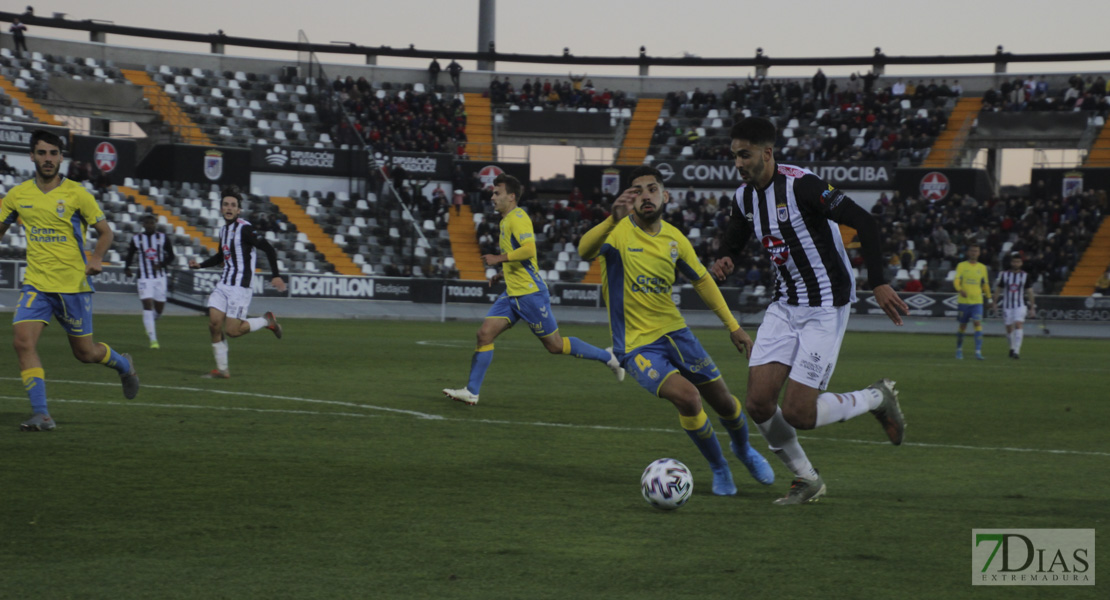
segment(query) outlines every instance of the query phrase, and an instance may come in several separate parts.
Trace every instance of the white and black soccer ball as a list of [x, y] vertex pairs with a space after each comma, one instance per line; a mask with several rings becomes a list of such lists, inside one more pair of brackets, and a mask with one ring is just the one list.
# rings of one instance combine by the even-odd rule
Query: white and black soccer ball
[[645, 500], [654, 507], [664, 510], [674, 510], [685, 504], [691, 496], [693, 491], [693, 479], [690, 470], [681, 462], [672, 458], [663, 458], [650, 463], [645, 469], [641, 477], [642, 494]]

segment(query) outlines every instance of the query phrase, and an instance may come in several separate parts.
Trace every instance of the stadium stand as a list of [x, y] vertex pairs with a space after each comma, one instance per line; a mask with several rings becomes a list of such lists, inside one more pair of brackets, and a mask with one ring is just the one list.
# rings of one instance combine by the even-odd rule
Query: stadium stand
[[652, 160], [664, 157], [694, 160], [728, 160], [727, 126], [734, 114], [764, 116], [775, 121], [779, 129], [783, 160], [839, 161], [848, 160], [893, 160], [904, 166], [920, 165], [935, 139], [945, 127], [954, 96], [950, 88], [938, 86], [916, 86], [925, 92], [908, 91], [896, 96], [889, 87], [865, 94], [861, 84], [846, 83], [842, 91], [832, 84], [826, 94], [815, 94], [809, 81], [770, 81], [754, 78], [741, 85], [733, 81], [720, 95], [699, 90], [670, 92], [655, 128], [650, 153]]

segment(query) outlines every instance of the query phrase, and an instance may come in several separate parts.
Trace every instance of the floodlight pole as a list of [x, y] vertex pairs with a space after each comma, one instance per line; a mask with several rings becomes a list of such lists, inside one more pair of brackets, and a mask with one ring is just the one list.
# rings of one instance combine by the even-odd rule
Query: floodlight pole
[[[479, 0], [478, 31], [478, 37], [477, 52], [482, 53], [491, 51], [495, 42], [495, 22], [496, 0]], [[496, 67], [495, 61], [491, 60], [478, 60], [477, 67], [479, 71], [494, 71]]]

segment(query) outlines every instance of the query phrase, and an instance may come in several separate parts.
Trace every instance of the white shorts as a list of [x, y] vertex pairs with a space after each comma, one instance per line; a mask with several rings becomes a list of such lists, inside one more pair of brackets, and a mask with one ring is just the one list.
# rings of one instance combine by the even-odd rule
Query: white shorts
[[1007, 326], [1013, 325], [1015, 323], [1022, 323], [1025, 321], [1027, 313], [1027, 306], [1020, 306], [1022, 307], [1008, 308], [1004, 308], [1003, 311], [1004, 324]]
[[165, 302], [167, 293], [167, 279], [164, 277], [156, 278], [141, 278], [137, 280], [137, 284], [139, 297], [143, 300], [152, 299], [157, 302]]
[[240, 287], [219, 283], [208, 298], [208, 307], [216, 309], [224, 313], [227, 317], [242, 320], [246, 320], [253, 293], [252, 288]]
[[833, 373], [845, 332], [850, 311], [850, 304], [839, 307], [816, 307], [794, 306], [774, 302], [768, 308], [758, 331], [748, 366], [756, 366], [776, 362], [791, 366], [789, 378], [807, 386], [821, 390], [826, 390]]

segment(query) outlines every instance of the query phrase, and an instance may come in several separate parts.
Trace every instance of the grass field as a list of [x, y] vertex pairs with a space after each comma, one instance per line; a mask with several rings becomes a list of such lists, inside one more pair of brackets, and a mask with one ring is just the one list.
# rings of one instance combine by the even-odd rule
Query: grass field
[[[971, 587], [971, 528], [1104, 528], [1110, 513], [1110, 354], [1107, 342], [1027, 337], [1021, 362], [1005, 359], [1005, 340], [987, 338], [987, 362], [952, 360], [953, 337], [848, 333], [831, 389], [856, 390], [885, 375], [897, 380], [908, 424], [906, 445], [892, 447], [869, 415], [804, 434], [802, 443], [828, 483], [829, 495], [817, 504], [785, 508], [770, 504], [788, 488], [790, 475], [757, 436], [779, 479], [772, 487], [759, 486], [732, 460], [740, 495], [723, 499], [709, 494], [709, 469], [681, 429], [674, 408], [597, 364], [549, 354], [520, 327], [503, 335], [476, 408], [443, 399], [439, 389], [464, 385], [477, 323], [287, 320], [281, 342], [265, 331], [231, 343], [231, 381], [198, 379], [213, 364], [204, 319], [168, 316], [159, 322], [162, 350], [147, 350], [139, 317], [97, 316], [97, 338], [134, 355], [144, 388], [136, 400], [124, 400], [112, 371], [75, 362], [58, 325], [49, 327], [40, 344], [57, 431], [21, 434], [16, 425], [30, 413], [10, 348], [0, 388], [0, 598], [1106, 598], [1105, 588]], [[639, 473], [651, 460], [675, 456], [694, 469], [695, 495], [683, 509], [669, 513], [650, 508], [639, 495]], [[746, 365], [721, 329], [696, 331], [736, 393], [745, 387]], [[563, 332], [605, 346], [605, 327], [570, 325]], [[1105, 531], [1098, 531], [1101, 554], [1108, 557]]]

